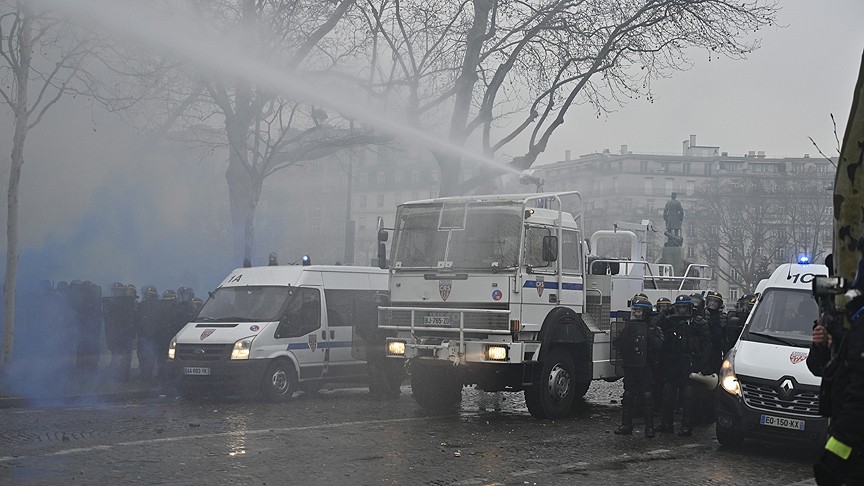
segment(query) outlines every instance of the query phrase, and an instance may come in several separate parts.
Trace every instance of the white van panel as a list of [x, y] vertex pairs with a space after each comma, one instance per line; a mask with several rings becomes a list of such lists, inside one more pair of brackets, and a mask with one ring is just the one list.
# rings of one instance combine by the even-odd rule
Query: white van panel
[[819, 386], [821, 378], [816, 377], [807, 369], [806, 358], [810, 349], [748, 341], [739, 341], [735, 351], [734, 366], [735, 374], [770, 380], [777, 380], [784, 376], [794, 376], [799, 383], [807, 385]]

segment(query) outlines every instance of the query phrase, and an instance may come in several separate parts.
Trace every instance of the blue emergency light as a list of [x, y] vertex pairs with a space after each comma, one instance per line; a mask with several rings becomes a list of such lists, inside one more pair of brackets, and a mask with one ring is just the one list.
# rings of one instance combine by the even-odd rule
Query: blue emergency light
[[311, 265], [311, 260], [309, 256], [307, 255], [303, 255], [302, 260], [302, 264], [303, 266], [307, 266]]
[[801, 255], [798, 259], [798, 263], [802, 265], [806, 265], [810, 263], [810, 261], [809, 257], [805, 255]]

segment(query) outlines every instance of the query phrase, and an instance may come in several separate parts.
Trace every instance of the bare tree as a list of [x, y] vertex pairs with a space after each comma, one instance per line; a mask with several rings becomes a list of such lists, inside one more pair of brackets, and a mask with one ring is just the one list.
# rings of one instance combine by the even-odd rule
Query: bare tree
[[[19, 210], [18, 197], [28, 135], [31, 129], [40, 123], [50, 109], [66, 94], [82, 94], [95, 97], [105, 85], [92, 73], [108, 67], [107, 59], [116, 52], [94, 35], [50, 12], [39, 10], [26, 0], [0, 1], [0, 95], [10, 109], [14, 122], [10, 171], [6, 194], [7, 210], [6, 233], [6, 273], [4, 281], [3, 347], [0, 356], [0, 372], [5, 368], [12, 356], [15, 327], [15, 300], [18, 269]], [[134, 99], [111, 95], [101, 98], [111, 109], [122, 109], [134, 103]], [[120, 74], [122, 70], [118, 69], [112, 74]]]
[[[254, 245], [254, 218], [265, 180], [274, 173], [301, 162], [315, 160], [358, 145], [383, 142], [387, 139], [360, 126], [355, 129], [351, 120], [303, 100], [291, 99], [246, 79], [222, 74], [216, 70], [180, 64], [164, 86], [163, 111], [157, 118], [162, 129], [181, 123], [194, 128], [195, 140], [210, 149], [223, 148], [228, 152], [227, 182], [236, 257], [251, 258]], [[196, 0], [188, 2], [205, 22], [243, 45], [243, 51], [269, 64], [293, 73], [328, 73], [358, 54], [364, 38], [356, 36], [353, 28], [344, 27], [355, 0], [325, 2], [306, 0], [229, 0], [214, 2]], [[212, 124], [214, 116], [223, 119], [222, 127]]]
[[695, 230], [695, 236], [692, 242], [714, 268], [716, 275], [733, 285], [751, 292], [761, 279], [766, 277], [765, 272], [774, 256], [785, 253], [790, 245], [790, 233], [784, 220], [785, 199], [776, 197], [777, 193], [772, 181], [755, 177], [705, 183], [701, 188], [701, 196], [692, 212]]
[[[615, 0], [554, 0], [546, 2], [526, 2], [515, 0], [465, 0], [457, 1], [366, 0], [363, 6], [375, 39], [371, 60], [374, 92], [401, 107], [416, 126], [442, 131], [454, 146], [476, 145], [490, 159], [505, 151], [518, 154], [509, 165], [524, 170], [536, 161], [572, 106], [588, 104], [600, 114], [632, 98], [651, 98], [651, 80], [691, 65], [684, 52], [691, 47], [708, 49], [711, 56], [743, 57], [759, 45], [746, 36], [773, 23], [776, 10], [773, 0], [661, 0], [626, 2]], [[468, 191], [502, 170], [490, 167], [473, 180], [461, 181], [462, 158], [454, 151], [431, 147], [441, 171], [441, 193], [445, 195]]]

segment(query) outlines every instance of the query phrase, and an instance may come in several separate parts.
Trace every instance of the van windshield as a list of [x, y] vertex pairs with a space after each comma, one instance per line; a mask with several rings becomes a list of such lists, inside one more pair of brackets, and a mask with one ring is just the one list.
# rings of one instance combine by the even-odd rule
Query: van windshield
[[818, 307], [810, 292], [801, 290], [783, 289], [767, 289], [754, 309], [748, 324], [747, 337], [751, 341], [790, 345], [800, 347], [809, 347], [812, 337], [813, 322], [818, 318]]
[[242, 287], [221, 287], [214, 291], [203, 307], [195, 321], [202, 322], [270, 322], [279, 320], [280, 311], [285, 303], [289, 294], [290, 287], [284, 286], [244, 286]]

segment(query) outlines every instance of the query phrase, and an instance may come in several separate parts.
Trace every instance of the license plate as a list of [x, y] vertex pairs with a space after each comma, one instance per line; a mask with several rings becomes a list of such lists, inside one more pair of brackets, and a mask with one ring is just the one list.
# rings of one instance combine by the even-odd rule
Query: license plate
[[202, 367], [184, 367], [184, 375], [210, 375], [210, 368]]
[[805, 430], [805, 421], [803, 420], [791, 419], [766, 415], [761, 415], [760, 422], [762, 425], [783, 428], [802, 431]]
[[443, 327], [450, 326], [451, 319], [450, 316], [423, 316], [422, 321], [422, 326], [435, 327]]

